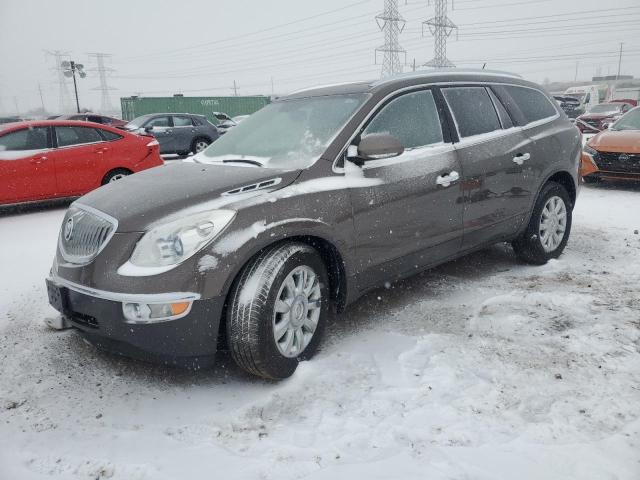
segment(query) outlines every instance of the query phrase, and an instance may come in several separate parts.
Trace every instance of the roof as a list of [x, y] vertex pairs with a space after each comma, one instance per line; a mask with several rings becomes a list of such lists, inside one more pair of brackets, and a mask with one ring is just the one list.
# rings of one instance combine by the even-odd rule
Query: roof
[[531, 82], [523, 80], [521, 76], [512, 73], [492, 70], [470, 69], [454, 69], [442, 69], [424, 70], [402, 74], [371, 81], [348, 82], [317, 86], [296, 91], [279, 99], [284, 100], [294, 98], [340, 94], [361, 93], [374, 93], [378, 91], [419, 84], [455, 81], [498, 81], [508, 83], [531, 85]]
[[27, 127], [59, 126], [83, 126], [95, 128], [97, 126], [104, 129], [118, 131], [120, 134], [122, 131], [108, 125], [99, 124], [92, 122], [77, 120], [55, 120], [35, 120], [16, 122], [12, 123], [0, 124], [0, 130], [13, 130], [18, 128]]

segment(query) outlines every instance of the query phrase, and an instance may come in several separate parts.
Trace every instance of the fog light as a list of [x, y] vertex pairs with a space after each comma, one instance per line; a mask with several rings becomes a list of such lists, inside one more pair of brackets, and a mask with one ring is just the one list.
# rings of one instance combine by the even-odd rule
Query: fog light
[[150, 304], [129, 302], [123, 304], [123, 313], [128, 323], [152, 323], [172, 320], [180, 318], [184, 316], [189, 312], [192, 302], [183, 302]]

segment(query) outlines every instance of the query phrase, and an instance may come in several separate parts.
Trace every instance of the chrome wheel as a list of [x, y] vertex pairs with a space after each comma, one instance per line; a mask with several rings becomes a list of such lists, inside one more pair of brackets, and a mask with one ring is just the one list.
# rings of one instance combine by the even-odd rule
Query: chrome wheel
[[539, 228], [539, 236], [543, 249], [547, 252], [552, 252], [558, 248], [564, 237], [567, 224], [567, 212], [565, 202], [558, 196], [552, 196], [546, 202], [541, 214]]
[[274, 339], [280, 353], [286, 357], [293, 358], [301, 354], [310, 342], [316, 330], [320, 316], [321, 308], [321, 292], [319, 278], [311, 267], [303, 265], [296, 268], [289, 273], [280, 287], [276, 300], [273, 319], [273, 327]]
[[195, 147], [195, 153], [197, 153], [201, 152], [206, 149], [209, 145], [209, 142], [202, 140], [200, 140], [196, 142]]
[[110, 184], [112, 182], [113, 182], [117, 181], [126, 177], [128, 175], [123, 173], [119, 173], [114, 175], [109, 179]]

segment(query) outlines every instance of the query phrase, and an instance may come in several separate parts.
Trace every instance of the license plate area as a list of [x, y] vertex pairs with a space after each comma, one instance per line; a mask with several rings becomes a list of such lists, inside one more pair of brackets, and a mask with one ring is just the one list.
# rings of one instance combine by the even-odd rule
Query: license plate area
[[59, 286], [47, 279], [46, 281], [49, 303], [58, 311], [63, 314], [67, 312], [68, 308], [68, 289], [64, 287]]

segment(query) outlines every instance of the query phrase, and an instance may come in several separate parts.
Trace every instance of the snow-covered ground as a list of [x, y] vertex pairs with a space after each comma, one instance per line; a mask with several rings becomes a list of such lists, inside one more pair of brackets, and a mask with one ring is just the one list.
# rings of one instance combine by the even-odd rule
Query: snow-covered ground
[[224, 355], [213, 370], [193, 373], [143, 364], [98, 352], [73, 331], [57, 332], [47, 330], [42, 319], [54, 312], [47, 304], [43, 280], [50, 266], [63, 209], [0, 217], [0, 479], [44, 478], [185, 479], [220, 478], [311, 479], [522, 479], [637, 480], [640, 476], [640, 234], [640, 188], [617, 186], [583, 188], [575, 211], [573, 235], [562, 258], [540, 268], [517, 262], [508, 246], [498, 245], [367, 296], [330, 324], [321, 351], [312, 361], [303, 363], [291, 379], [276, 384], [246, 376]]

